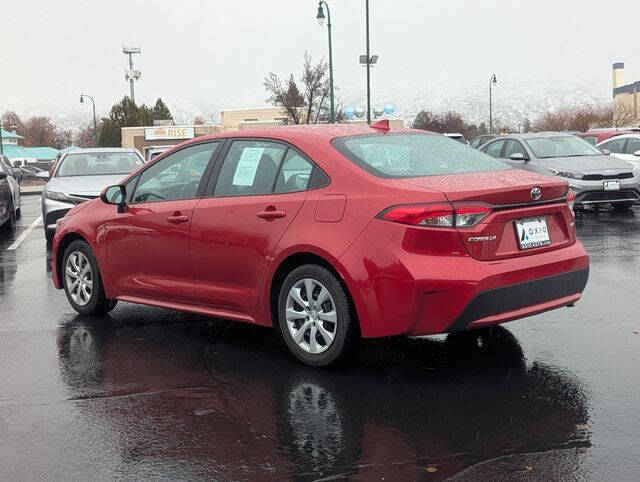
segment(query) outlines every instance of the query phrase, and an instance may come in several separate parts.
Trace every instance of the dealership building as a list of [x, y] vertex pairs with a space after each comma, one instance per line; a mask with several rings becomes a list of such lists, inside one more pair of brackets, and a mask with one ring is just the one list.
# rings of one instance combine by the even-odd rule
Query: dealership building
[[[204, 125], [173, 125], [146, 127], [125, 127], [121, 128], [122, 136], [122, 147], [137, 148], [147, 159], [147, 152], [150, 148], [165, 146], [172, 146], [189, 139], [206, 135], [224, 132], [271, 128], [286, 124], [287, 118], [280, 107], [264, 107], [258, 108], [225, 110], [220, 112], [220, 124]], [[399, 118], [389, 119], [391, 127], [404, 127], [404, 120]], [[362, 119], [348, 121], [354, 123], [367, 123]]]
[[632, 125], [640, 126], [640, 81], [636, 81], [631, 83], [625, 84], [624, 73], [624, 63], [618, 62], [613, 64], [613, 90], [614, 108], [628, 110], [634, 112], [634, 119]]

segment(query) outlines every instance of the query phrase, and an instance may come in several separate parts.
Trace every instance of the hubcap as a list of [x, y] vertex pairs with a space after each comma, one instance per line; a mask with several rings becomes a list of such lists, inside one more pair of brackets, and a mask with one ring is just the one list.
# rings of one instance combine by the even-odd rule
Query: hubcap
[[93, 277], [91, 267], [89, 262], [85, 255], [79, 251], [74, 251], [68, 256], [65, 268], [66, 285], [67, 291], [74, 302], [80, 306], [84, 306], [90, 301], [93, 291]]
[[323, 352], [331, 346], [337, 332], [337, 314], [334, 302], [327, 288], [317, 280], [309, 278], [305, 278], [296, 282], [289, 291], [287, 298], [285, 315], [290, 335], [296, 344], [305, 351], [312, 354], [318, 354]]

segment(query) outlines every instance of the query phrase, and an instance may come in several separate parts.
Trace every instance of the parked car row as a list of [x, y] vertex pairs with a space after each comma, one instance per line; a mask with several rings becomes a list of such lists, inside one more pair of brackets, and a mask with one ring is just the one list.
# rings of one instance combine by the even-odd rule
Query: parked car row
[[[608, 129], [592, 131], [576, 135], [571, 133], [553, 132], [479, 136], [470, 145], [495, 158], [501, 159], [513, 166], [542, 174], [558, 176], [566, 179], [576, 195], [574, 203], [577, 207], [594, 206], [609, 204], [616, 210], [627, 210], [640, 200], [640, 132]], [[606, 139], [594, 145], [589, 139]]]

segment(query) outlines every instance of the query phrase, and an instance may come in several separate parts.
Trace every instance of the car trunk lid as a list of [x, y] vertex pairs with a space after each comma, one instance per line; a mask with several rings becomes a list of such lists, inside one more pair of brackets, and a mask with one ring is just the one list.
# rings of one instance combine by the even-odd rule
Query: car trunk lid
[[[575, 219], [564, 198], [568, 192], [568, 186], [565, 181], [518, 169], [510, 170], [405, 179], [406, 183], [442, 192], [457, 211], [462, 212], [467, 208], [477, 205], [490, 206], [491, 212], [477, 224], [471, 227], [456, 227], [467, 252], [473, 257], [480, 260], [493, 260], [531, 255], [541, 252], [562, 248], [575, 242]], [[523, 226], [529, 229], [546, 229], [549, 236], [550, 244], [537, 246], [531, 241], [519, 238], [523, 237]], [[520, 231], [516, 223], [527, 220], [527, 224], [520, 224]], [[531, 240], [536, 239], [536, 233], [531, 233]]]

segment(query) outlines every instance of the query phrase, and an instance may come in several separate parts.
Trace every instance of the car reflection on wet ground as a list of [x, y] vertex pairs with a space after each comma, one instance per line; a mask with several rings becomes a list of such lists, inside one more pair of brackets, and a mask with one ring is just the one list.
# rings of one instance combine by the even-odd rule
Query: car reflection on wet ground
[[29, 200], [17, 231], [0, 240], [0, 473], [2, 480], [140, 478], [252, 480], [261, 479], [453, 479], [634, 479], [640, 464], [640, 422], [636, 415], [640, 400], [638, 365], [640, 338], [636, 305], [640, 259], [640, 209], [623, 215], [607, 211], [578, 214], [578, 233], [592, 257], [591, 278], [583, 299], [578, 305], [479, 332], [417, 339], [399, 338], [364, 342], [359, 358], [345, 367], [326, 370], [305, 367], [292, 359], [271, 330], [123, 303], [106, 318], [76, 317], [62, 293], [52, 288], [43, 232], [37, 228], [16, 250], [6, 251], [20, 231], [37, 217], [37, 202]]

